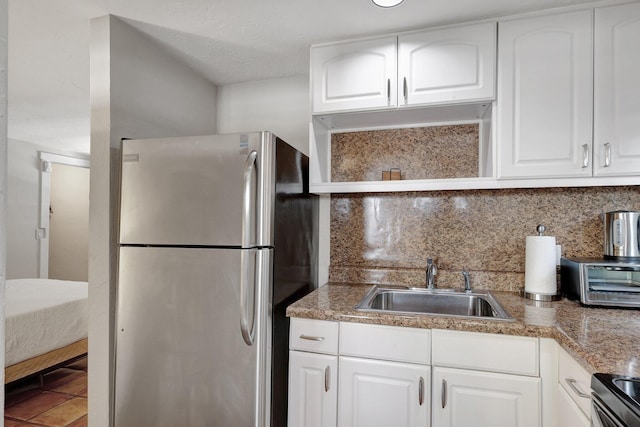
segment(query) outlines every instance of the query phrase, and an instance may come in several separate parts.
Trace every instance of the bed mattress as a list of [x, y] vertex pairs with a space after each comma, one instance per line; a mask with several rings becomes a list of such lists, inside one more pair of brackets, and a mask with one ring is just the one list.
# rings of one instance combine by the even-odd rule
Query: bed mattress
[[62, 347], [87, 337], [88, 327], [88, 282], [69, 281], [46, 279], [14, 279], [6, 281], [5, 330], [5, 367]]

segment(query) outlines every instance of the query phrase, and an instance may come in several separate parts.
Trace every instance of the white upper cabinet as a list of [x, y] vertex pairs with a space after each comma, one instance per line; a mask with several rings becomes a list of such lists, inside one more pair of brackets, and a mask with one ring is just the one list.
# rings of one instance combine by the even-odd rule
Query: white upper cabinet
[[444, 104], [491, 100], [495, 99], [496, 33], [496, 22], [486, 22], [482, 23], [444, 29], [439, 29], [407, 34], [398, 36], [398, 82], [399, 106], [423, 104]]
[[498, 136], [498, 178], [546, 178], [592, 176], [592, 82], [592, 10], [580, 11], [501, 22], [499, 27], [498, 96], [497, 104]]
[[640, 84], [638, 80], [640, 73], [640, 49], [638, 45], [640, 38], [640, 2], [615, 6], [596, 8], [595, 16], [594, 123], [594, 174], [599, 176], [612, 175], [640, 175]]
[[495, 99], [496, 22], [478, 24], [425, 31], [357, 41], [315, 46], [311, 47], [311, 72], [313, 107], [313, 114], [333, 112], [376, 110], [408, 106], [420, 106], [488, 101]]
[[397, 41], [395, 36], [320, 46], [311, 47], [311, 76], [313, 96], [313, 113], [353, 110], [362, 110], [395, 107], [397, 98], [396, 92], [397, 68]]

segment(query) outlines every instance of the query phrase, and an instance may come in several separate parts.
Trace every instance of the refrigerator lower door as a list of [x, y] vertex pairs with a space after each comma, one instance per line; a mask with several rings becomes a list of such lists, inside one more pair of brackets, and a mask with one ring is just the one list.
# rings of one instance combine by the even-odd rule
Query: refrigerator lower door
[[[115, 397], [115, 427], [159, 426], [262, 427], [268, 408], [269, 361], [270, 334], [267, 314], [271, 249], [257, 250], [149, 247], [121, 247], [118, 290]], [[241, 323], [248, 327], [253, 342], [248, 345], [242, 332]]]

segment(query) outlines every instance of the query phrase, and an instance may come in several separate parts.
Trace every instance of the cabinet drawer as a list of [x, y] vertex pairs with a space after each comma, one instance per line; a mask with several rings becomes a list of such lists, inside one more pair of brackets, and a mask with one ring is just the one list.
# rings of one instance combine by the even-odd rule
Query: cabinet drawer
[[432, 330], [433, 365], [524, 375], [537, 376], [539, 372], [539, 342], [538, 338], [456, 331]]
[[584, 368], [563, 349], [559, 347], [558, 372], [558, 380], [561, 386], [578, 406], [585, 415], [590, 418], [591, 404], [591, 390], [590, 386], [591, 376]]
[[587, 427], [591, 426], [589, 418], [586, 417], [582, 410], [568, 394], [561, 385], [557, 385], [558, 389], [558, 398], [557, 403], [558, 407], [557, 416], [557, 426]]
[[338, 322], [296, 318], [292, 318], [290, 328], [290, 348], [292, 349], [313, 352], [331, 354], [337, 354], [338, 348], [338, 333], [339, 331]]
[[350, 323], [340, 322], [340, 354], [345, 355], [405, 362], [425, 364], [430, 364], [430, 331], [426, 329]]

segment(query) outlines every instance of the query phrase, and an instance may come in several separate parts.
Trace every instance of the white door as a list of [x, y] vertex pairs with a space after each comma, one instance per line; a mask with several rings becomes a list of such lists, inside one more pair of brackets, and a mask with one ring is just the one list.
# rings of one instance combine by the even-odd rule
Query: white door
[[429, 398], [430, 370], [429, 366], [357, 358], [341, 357], [339, 378], [340, 396], [338, 423], [339, 427], [424, 427], [429, 425]]
[[557, 415], [557, 426], [588, 427], [591, 425], [590, 421], [584, 414], [563, 388], [563, 387], [558, 384]]
[[428, 31], [398, 36], [398, 82], [399, 106], [406, 105], [466, 102], [484, 100], [491, 100], [495, 98], [496, 40], [496, 22], [488, 22], [446, 29]]
[[335, 427], [337, 420], [337, 356], [326, 355], [294, 351], [290, 351], [289, 366], [288, 417], [288, 425], [294, 427]]
[[396, 62], [397, 52], [397, 38], [394, 36], [353, 42], [348, 42], [331, 45], [311, 47], [311, 75], [313, 99], [313, 113], [332, 112], [344, 110], [376, 109], [396, 106], [396, 92], [397, 70]]
[[640, 2], [595, 9], [595, 49], [594, 90], [594, 166], [596, 175], [640, 175], [640, 99], [640, 85], [637, 80], [640, 75], [640, 49], [637, 44], [640, 39]]
[[541, 415], [540, 392], [540, 378], [475, 371], [433, 367], [433, 387], [432, 396], [433, 426], [442, 427], [539, 427]]
[[592, 44], [592, 10], [586, 10], [503, 22], [499, 24], [498, 99], [498, 178], [546, 177], [572, 177], [592, 175]]

